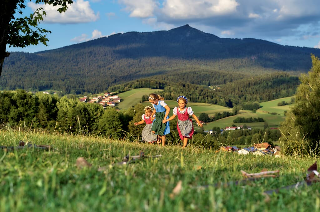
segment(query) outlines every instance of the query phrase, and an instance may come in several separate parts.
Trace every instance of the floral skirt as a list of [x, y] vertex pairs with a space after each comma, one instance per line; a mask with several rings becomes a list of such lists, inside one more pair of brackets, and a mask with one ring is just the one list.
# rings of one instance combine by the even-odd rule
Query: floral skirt
[[151, 132], [152, 124], [145, 124], [147, 125], [143, 128], [142, 133], [142, 139], [147, 142], [152, 142], [157, 141], [157, 135], [156, 135]]
[[194, 132], [193, 123], [192, 125], [192, 121], [193, 120], [189, 119], [185, 121], [178, 120], [177, 127], [179, 134], [179, 135], [182, 141], [184, 138], [185, 137], [192, 138], [192, 136]]

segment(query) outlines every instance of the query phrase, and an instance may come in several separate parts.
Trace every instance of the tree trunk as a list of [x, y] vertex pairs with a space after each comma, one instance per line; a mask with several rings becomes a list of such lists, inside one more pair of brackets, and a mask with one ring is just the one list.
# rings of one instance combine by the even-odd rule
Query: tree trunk
[[9, 36], [9, 25], [11, 20], [14, 19], [15, 10], [17, 9], [17, 4], [20, 2], [24, 2], [24, 0], [1, 0], [0, 3], [0, 76], [1, 76], [4, 59], [10, 55], [6, 51], [6, 45], [8, 44]]

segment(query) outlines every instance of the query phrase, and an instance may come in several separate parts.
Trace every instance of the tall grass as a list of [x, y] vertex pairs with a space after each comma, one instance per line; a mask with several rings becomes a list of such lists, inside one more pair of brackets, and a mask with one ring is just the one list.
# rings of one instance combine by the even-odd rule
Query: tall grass
[[[0, 150], [0, 211], [125, 211], [309, 211], [319, 210], [319, 185], [304, 187], [298, 190], [282, 191], [271, 196], [270, 201], [265, 201], [264, 191], [290, 185], [303, 180], [307, 168], [314, 162], [316, 158], [298, 158], [290, 157], [276, 158], [269, 156], [240, 155], [232, 153], [226, 153], [196, 148], [191, 146], [184, 150], [178, 146], [161, 146], [106, 139], [101, 137], [85, 136], [56, 135], [38, 132], [21, 132], [9, 131], [0, 131], [0, 145], [17, 146], [20, 140], [38, 145], [43, 144], [51, 145], [54, 149], [49, 151], [30, 149], [11, 151]], [[264, 168], [271, 170], [280, 170], [280, 177], [275, 179], [263, 179], [248, 185], [221, 187], [213, 186], [219, 182], [228, 182], [243, 179], [239, 170], [244, 170], [250, 173], [260, 171]], [[163, 155], [159, 158], [149, 158], [127, 165], [121, 166], [115, 165], [126, 155], [138, 155], [141, 150], [147, 155]], [[93, 166], [89, 168], [78, 169], [75, 164], [77, 157], [83, 157]], [[182, 191], [175, 196], [170, 195], [179, 181], [182, 181]], [[104, 172], [98, 171], [98, 167], [106, 167]]]

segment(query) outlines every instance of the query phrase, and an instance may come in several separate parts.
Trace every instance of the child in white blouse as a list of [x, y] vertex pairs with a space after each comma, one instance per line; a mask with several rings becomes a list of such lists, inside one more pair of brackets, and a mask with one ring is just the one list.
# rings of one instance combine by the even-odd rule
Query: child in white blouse
[[145, 110], [145, 114], [142, 115], [142, 120], [133, 124], [136, 126], [145, 123], [146, 123], [146, 126], [143, 128], [142, 133], [142, 140], [143, 140], [151, 144], [151, 143], [155, 143], [153, 142], [157, 141], [157, 135], [156, 135], [151, 131], [152, 125], [154, 118], [152, 114], [153, 114], [153, 109], [149, 106], [147, 106], [143, 109]]
[[177, 128], [180, 137], [183, 142], [183, 147], [184, 149], [187, 145], [189, 137], [191, 139], [194, 132], [192, 121], [188, 116], [192, 116], [196, 121], [198, 125], [198, 126], [202, 127], [202, 125], [197, 117], [193, 112], [191, 107], [186, 107], [188, 101], [186, 97], [184, 96], [180, 96], [177, 98], [178, 106], [173, 109], [173, 114], [170, 118], [163, 121], [163, 123], [167, 122], [173, 119], [177, 116], [178, 116]]

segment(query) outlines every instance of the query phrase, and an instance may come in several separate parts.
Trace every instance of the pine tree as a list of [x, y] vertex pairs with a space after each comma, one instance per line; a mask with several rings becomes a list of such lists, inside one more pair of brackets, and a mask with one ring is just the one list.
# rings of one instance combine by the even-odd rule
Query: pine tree
[[282, 125], [280, 129], [282, 134], [280, 140], [281, 143], [286, 154], [318, 154], [320, 151], [319, 141], [320, 139], [320, 124], [319, 126], [320, 118], [320, 59], [312, 55], [312, 69], [307, 75], [303, 75], [300, 79], [301, 83], [298, 88], [295, 97], [296, 103], [289, 112], [286, 113], [286, 120]]

